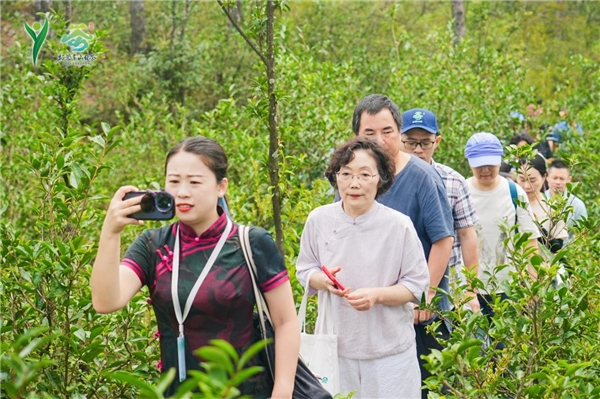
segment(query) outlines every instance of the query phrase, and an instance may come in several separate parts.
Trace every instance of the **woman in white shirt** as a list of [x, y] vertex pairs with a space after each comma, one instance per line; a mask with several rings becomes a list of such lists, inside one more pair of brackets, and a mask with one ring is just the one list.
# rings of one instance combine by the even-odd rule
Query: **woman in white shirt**
[[568, 238], [565, 222], [556, 217], [558, 215], [552, 215], [552, 211], [547, 202], [544, 191], [547, 174], [546, 160], [541, 155], [537, 154], [532, 160], [523, 160], [521, 163], [522, 166], [517, 179], [518, 183], [526, 193], [533, 212], [534, 216], [542, 235], [538, 240], [542, 245], [553, 253], [556, 253], [563, 245], [563, 241]]
[[[416, 351], [413, 302], [417, 304], [429, 287], [429, 274], [422, 246], [410, 218], [375, 201], [378, 196], [386, 192], [392, 184], [395, 171], [394, 162], [385, 149], [374, 141], [363, 137], [357, 137], [338, 148], [332, 156], [326, 175], [333, 187], [339, 191], [341, 201], [317, 208], [310, 213], [303, 232], [296, 268], [299, 281], [313, 293], [318, 290], [320, 309], [327, 294], [333, 303], [333, 329], [338, 338], [340, 388], [342, 392], [355, 391], [354, 398], [420, 398], [421, 377]], [[337, 289], [329, 278], [319, 269], [324, 264], [346, 289]]]
[[[473, 176], [466, 180], [475, 209], [479, 218], [479, 222], [476, 226], [478, 241], [480, 263], [478, 277], [484, 284], [485, 289], [478, 295], [482, 312], [493, 317], [493, 312], [489, 304], [491, 300], [490, 292], [495, 292], [504, 297], [504, 291], [501, 286], [502, 282], [510, 280], [509, 272], [515, 272], [515, 267], [510, 265], [496, 272], [496, 266], [508, 263], [507, 250], [504, 242], [507, 237], [506, 232], [516, 233], [510, 228], [518, 223], [518, 232], [528, 232], [532, 233], [529, 245], [537, 247], [537, 239], [540, 235], [532, 216], [527, 197], [522, 188], [499, 175], [500, 166], [502, 161], [503, 149], [502, 145], [496, 136], [490, 133], [477, 133], [469, 138], [465, 150], [465, 155], [468, 160]], [[513, 200], [513, 196], [518, 197], [519, 202], [527, 204], [525, 208], [518, 206]], [[490, 283], [490, 275], [496, 275], [497, 284]], [[502, 229], [503, 225], [507, 226], [510, 230]], [[530, 274], [535, 275], [534, 271], [530, 268]]]

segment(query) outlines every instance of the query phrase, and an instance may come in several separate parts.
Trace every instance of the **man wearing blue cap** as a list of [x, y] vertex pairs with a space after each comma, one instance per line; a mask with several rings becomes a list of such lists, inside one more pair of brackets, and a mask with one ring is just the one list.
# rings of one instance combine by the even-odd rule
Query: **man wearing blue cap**
[[[354, 110], [352, 126], [355, 135], [371, 137], [385, 147], [395, 162], [396, 174], [392, 187], [382, 196], [378, 198], [378, 202], [401, 212], [411, 218], [423, 247], [430, 275], [430, 287], [427, 298], [428, 304], [436, 294], [435, 288], [444, 283], [443, 279], [446, 272], [454, 240], [454, 229], [452, 213], [443, 182], [439, 174], [431, 166], [417, 158], [401, 151], [401, 140], [402, 116], [396, 104], [386, 96], [379, 94], [373, 94], [362, 99]], [[433, 313], [423, 310], [415, 310], [415, 332], [419, 337], [425, 329], [419, 324], [430, 322]], [[449, 300], [443, 295], [440, 307], [449, 309]], [[423, 397], [427, 398], [427, 391], [423, 391]]]
[[[401, 132], [402, 151], [416, 156], [435, 168], [444, 182], [448, 199], [452, 210], [453, 222], [455, 233], [455, 240], [445, 277], [439, 287], [447, 290], [448, 285], [447, 278], [451, 267], [456, 267], [457, 273], [463, 264], [476, 273], [479, 262], [475, 225], [478, 221], [474, 207], [471, 201], [469, 191], [464, 177], [448, 166], [437, 163], [433, 160], [433, 154], [442, 139], [435, 115], [430, 110], [416, 108], [402, 113], [403, 125]], [[423, 334], [417, 334], [418, 341], [417, 346], [419, 355], [428, 355], [432, 349], [442, 349], [435, 337], [426, 333], [424, 325], [419, 325], [423, 330]], [[474, 312], [478, 311], [480, 307], [476, 295], [472, 293], [466, 293], [471, 298], [468, 303]], [[445, 340], [449, 334], [448, 329], [442, 324], [439, 332]], [[430, 375], [423, 367], [422, 372], [423, 380]]]

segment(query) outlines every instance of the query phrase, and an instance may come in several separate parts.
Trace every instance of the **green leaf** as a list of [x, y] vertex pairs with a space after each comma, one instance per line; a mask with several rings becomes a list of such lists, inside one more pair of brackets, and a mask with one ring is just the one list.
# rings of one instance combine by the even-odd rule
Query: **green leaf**
[[64, 166], [65, 160], [62, 154], [58, 154], [56, 158], [56, 163], [57, 169], [62, 169]]
[[111, 128], [109, 124], [104, 122], [101, 122], [101, 126], [102, 130], [105, 134], [108, 134], [111, 130]]
[[163, 393], [167, 390], [170, 385], [175, 378], [176, 374], [176, 372], [175, 368], [172, 368], [162, 375], [158, 382], [157, 387], [158, 392]]
[[258, 374], [264, 370], [264, 368], [260, 366], [252, 366], [248, 368], [247, 368], [236, 373], [234, 377], [232, 378], [231, 383], [232, 385], [237, 386], [241, 384], [243, 382], [255, 375]]
[[87, 338], [85, 330], [81, 329], [83, 328], [78, 328], [73, 334], [74, 336], [78, 338], [84, 343], [86, 342]]
[[105, 346], [100, 344], [101, 343], [98, 343], [93, 346], [87, 348], [82, 357], [82, 360], [88, 362], [92, 361], [97, 358], [100, 354], [104, 352]]
[[106, 143], [103, 137], [99, 136], [94, 136], [90, 138], [90, 142], [91, 141], [97, 144], [102, 148], [104, 148], [106, 144]]
[[30, 355], [29, 354], [45, 345], [50, 341], [54, 339], [59, 334], [51, 334], [41, 338], [37, 338], [32, 340], [27, 346], [20, 351], [19, 355], [22, 359]]
[[230, 375], [234, 373], [234, 366], [231, 359], [226, 352], [218, 348], [209, 346], [204, 346], [195, 351], [196, 355], [205, 360], [219, 365], [225, 368], [225, 369]]
[[81, 183], [84, 176], [84, 173], [80, 166], [76, 163], [73, 163], [71, 167], [71, 173], [69, 179], [70, 184], [73, 188], [77, 189]]
[[228, 342], [224, 340], [220, 339], [215, 339], [209, 341], [211, 345], [217, 347], [227, 353], [229, 356], [234, 362], [235, 363], [239, 360], [239, 356], [237, 352], [233, 346]]
[[542, 372], [537, 372], [539, 373], [534, 373], [530, 374], [527, 378], [533, 380], [535, 379], [540, 380], [548, 380], [548, 376], [546, 373]]
[[251, 359], [255, 356], [267, 346], [273, 339], [269, 339], [265, 341], [261, 340], [253, 344], [244, 352], [240, 358], [238, 365], [238, 369], [240, 369]]
[[467, 357], [469, 361], [470, 362], [474, 362], [477, 357], [480, 356], [481, 350], [481, 346], [474, 346], [470, 348], [469, 348]]
[[141, 391], [140, 393], [142, 397], [149, 399], [162, 399], [163, 395], [155, 388], [150, 384], [141, 379], [141, 378], [129, 373], [121, 371], [116, 372], [108, 373], [103, 374], [108, 378], [127, 383], [140, 389]]
[[93, 328], [92, 329], [90, 333], [90, 340], [92, 340], [103, 332], [104, 328], [103, 326], [97, 326]]
[[568, 366], [565, 374], [566, 378], [571, 376], [579, 370], [588, 367], [592, 365], [592, 363], [590, 362], [585, 362], [583, 363], [574, 364], [569, 366]]
[[479, 340], [474, 338], [470, 338], [465, 340], [461, 343], [457, 349], [457, 354], [461, 354], [466, 350], [469, 348], [474, 347], [481, 347], [483, 343]]

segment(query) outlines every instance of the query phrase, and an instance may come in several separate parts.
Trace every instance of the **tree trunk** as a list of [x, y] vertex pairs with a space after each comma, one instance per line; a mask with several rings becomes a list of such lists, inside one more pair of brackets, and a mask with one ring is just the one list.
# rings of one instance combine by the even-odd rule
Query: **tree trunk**
[[65, 9], [66, 19], [70, 25], [72, 21], [71, 22], [72, 16], [72, 5], [71, 0], [65, 0]]
[[230, 22], [229, 26], [233, 29], [233, 23], [237, 24], [238, 26], [242, 24], [243, 24], [242, 2], [241, 0], [236, 0], [235, 4], [236, 6], [230, 10], [231, 18], [232, 18], [234, 22]]
[[43, 18], [38, 16], [37, 17], [37, 13], [44, 13], [49, 12], [52, 4], [52, 0], [35, 0], [36, 20], [40, 20]]
[[466, 20], [465, 5], [464, 0], [452, 0], [451, 3], [452, 15], [454, 22], [454, 32], [455, 36], [454, 41], [454, 45], [456, 45], [465, 37], [466, 33]]
[[270, 140], [269, 151], [269, 172], [272, 191], [272, 199], [273, 215], [276, 233], [276, 243], [283, 256], [284, 252], [284, 243], [281, 212], [281, 194], [279, 184], [279, 164], [278, 160], [279, 150], [279, 141], [277, 121], [277, 100], [275, 92], [276, 73], [275, 75], [274, 32], [275, 5], [273, 0], [267, 0], [267, 22], [266, 26], [267, 34], [266, 41], [267, 49], [266, 66], [268, 85], [269, 109], [269, 136]]
[[283, 256], [285, 251], [282, 223], [281, 210], [281, 193], [279, 185], [279, 141], [277, 119], [277, 100], [275, 92], [276, 75], [275, 70], [275, 48], [274, 33], [275, 5], [273, 0], [267, 0], [266, 5], [266, 13], [267, 17], [266, 26], [266, 38], [267, 56], [262, 52], [262, 39], [264, 35], [258, 33], [258, 46], [248, 37], [236, 22], [228, 9], [224, 5], [222, 0], [216, 0], [232, 25], [240, 34], [246, 42], [258, 56], [265, 67], [267, 76], [269, 107], [268, 123], [269, 127], [269, 154], [268, 165], [270, 181], [270, 185], [272, 190], [272, 205], [276, 236], [276, 243]]
[[147, 51], [146, 38], [146, 26], [144, 8], [144, 2], [141, 0], [130, 0], [129, 4], [130, 12], [131, 38], [131, 43], [130, 54], [132, 55], [140, 53], [144, 53]]

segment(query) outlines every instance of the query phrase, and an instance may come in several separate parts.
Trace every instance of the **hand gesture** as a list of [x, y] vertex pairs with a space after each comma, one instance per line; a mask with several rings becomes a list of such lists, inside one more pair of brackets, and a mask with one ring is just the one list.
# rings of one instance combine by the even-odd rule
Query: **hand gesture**
[[[347, 295], [350, 291], [350, 287], [347, 287], [343, 290], [338, 289], [333, 282], [325, 273], [321, 272], [320, 274], [321, 278], [321, 285], [331, 293], [338, 296], [343, 297]], [[328, 269], [330, 273], [334, 276], [341, 270], [341, 267], [337, 267], [332, 269]]]
[[123, 198], [128, 192], [137, 191], [137, 188], [133, 186], [123, 186], [118, 189], [111, 200], [106, 215], [103, 226], [103, 231], [112, 234], [120, 234], [126, 225], [134, 224], [139, 225], [143, 224], [143, 222], [126, 216], [141, 210], [140, 201], [141, 203], [142, 196], [131, 198], [127, 200], [123, 200]]
[[374, 290], [369, 288], [362, 288], [346, 295], [348, 302], [354, 309], [361, 311], [365, 311], [371, 309], [376, 303], [376, 298]]

